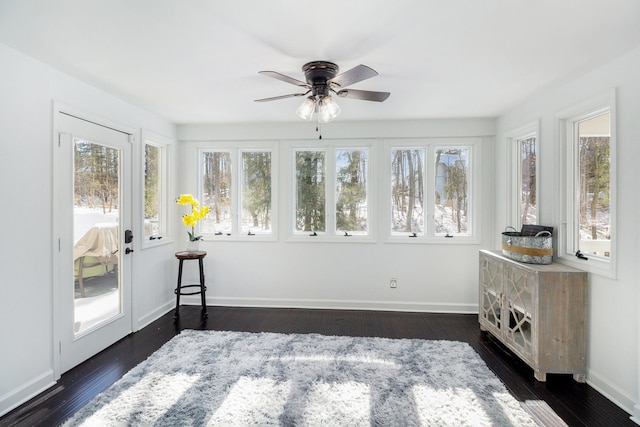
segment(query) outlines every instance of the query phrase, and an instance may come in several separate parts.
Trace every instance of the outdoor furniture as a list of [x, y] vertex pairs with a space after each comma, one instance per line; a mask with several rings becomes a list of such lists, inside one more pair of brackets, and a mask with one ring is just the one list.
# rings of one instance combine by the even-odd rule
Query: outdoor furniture
[[84, 282], [86, 275], [86, 270], [101, 265], [105, 266], [105, 270], [102, 274], [108, 272], [110, 266], [117, 266], [118, 262], [118, 222], [111, 222], [109, 223], [97, 223], [88, 230], [74, 245], [74, 262], [78, 259], [78, 268], [77, 277], [81, 297], [85, 297]]

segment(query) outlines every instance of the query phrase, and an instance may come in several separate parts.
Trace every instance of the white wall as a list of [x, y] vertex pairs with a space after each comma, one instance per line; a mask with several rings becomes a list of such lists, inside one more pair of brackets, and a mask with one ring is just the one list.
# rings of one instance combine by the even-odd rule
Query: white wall
[[[276, 141], [280, 170], [278, 184], [279, 206], [277, 221], [279, 234], [276, 242], [232, 242], [204, 241], [200, 247], [208, 252], [206, 263], [208, 286], [207, 296], [210, 303], [227, 305], [337, 308], [461, 312], [477, 312], [477, 266], [478, 250], [492, 243], [493, 212], [492, 187], [494, 119], [461, 119], [382, 122], [333, 122], [323, 126], [323, 141], [374, 138], [381, 154], [384, 140], [396, 138], [425, 138], [476, 137], [481, 140], [481, 154], [476, 165], [480, 170], [482, 190], [478, 199], [479, 243], [463, 244], [453, 239], [442, 239], [442, 244], [385, 243], [386, 227], [379, 221], [376, 227], [377, 237], [374, 243], [292, 242], [288, 237], [287, 221], [291, 209], [290, 190], [291, 170], [286, 159], [293, 141], [314, 144], [317, 140], [314, 123], [199, 125], [179, 125], [179, 192], [196, 193], [197, 189], [195, 166], [198, 147], [206, 147], [212, 141], [238, 142], [251, 140]], [[379, 197], [374, 207], [379, 219], [388, 207], [387, 201]], [[390, 289], [388, 280], [393, 277], [398, 279], [398, 289]], [[178, 242], [186, 240], [184, 226], [175, 237]], [[378, 183], [379, 194], [384, 183]]]
[[557, 135], [557, 114], [614, 87], [617, 94], [617, 157], [616, 161], [618, 214], [617, 219], [617, 279], [590, 274], [588, 321], [588, 382], [631, 413], [638, 400], [638, 344], [639, 275], [638, 266], [640, 260], [638, 214], [640, 207], [638, 165], [640, 154], [640, 60], [640, 49], [636, 49], [612, 62], [575, 79], [571, 82], [542, 94], [500, 117], [497, 122], [496, 151], [496, 212], [495, 229], [500, 230], [507, 226], [506, 185], [507, 155], [506, 144], [508, 132], [540, 119], [539, 143], [540, 187], [538, 198], [541, 209], [539, 220], [541, 224], [558, 226], [558, 202], [557, 197], [559, 177], [565, 168], [556, 161], [560, 144]]
[[[2, 205], [0, 212], [0, 224], [3, 243], [0, 247], [0, 292], [2, 296], [2, 308], [0, 314], [0, 415], [54, 382], [53, 350], [52, 273], [52, 160], [53, 102], [56, 101], [124, 126], [137, 129], [144, 128], [171, 138], [175, 138], [175, 126], [168, 122], [61, 73], [4, 45], [0, 44], [0, 139], [0, 198]], [[134, 329], [143, 325], [171, 306], [174, 279], [168, 275], [173, 246], [170, 242], [166, 246], [135, 252], [134, 273]], [[135, 267], [141, 264], [147, 266], [144, 270]]]

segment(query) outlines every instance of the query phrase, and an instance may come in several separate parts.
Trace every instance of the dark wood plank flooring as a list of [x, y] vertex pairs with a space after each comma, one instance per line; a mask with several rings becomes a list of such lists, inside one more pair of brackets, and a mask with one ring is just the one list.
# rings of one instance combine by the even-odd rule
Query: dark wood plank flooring
[[575, 383], [570, 375], [548, 375], [546, 383], [536, 382], [532, 370], [488, 335], [480, 331], [476, 315], [332, 310], [210, 307], [208, 319], [201, 319], [199, 306], [182, 306], [180, 323], [173, 324], [173, 312], [168, 313], [145, 328], [126, 337], [92, 358], [64, 374], [56, 385], [1, 418], [0, 426], [54, 426], [63, 422], [99, 393], [107, 388], [129, 370], [142, 361], [183, 329], [202, 329], [259, 332], [298, 333], [318, 333], [327, 335], [372, 336], [391, 338], [414, 338], [436, 340], [453, 340], [467, 342], [475, 349], [518, 400], [544, 400], [569, 426], [635, 426], [628, 414], [586, 384]]

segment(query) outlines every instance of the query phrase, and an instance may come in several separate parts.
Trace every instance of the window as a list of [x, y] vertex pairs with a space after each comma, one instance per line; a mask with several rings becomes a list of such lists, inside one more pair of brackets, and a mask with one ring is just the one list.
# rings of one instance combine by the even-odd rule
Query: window
[[610, 135], [610, 113], [607, 112], [579, 120], [574, 123], [574, 149], [577, 165], [574, 175], [577, 205], [573, 213], [573, 225], [575, 236], [573, 240], [577, 242], [577, 249], [586, 254], [597, 257], [609, 258], [611, 254], [611, 205], [610, 180], [611, 176]]
[[202, 222], [201, 229], [202, 233], [220, 234], [231, 234], [233, 225], [232, 221], [231, 204], [231, 186], [232, 182], [231, 171], [231, 151], [204, 151], [202, 155], [202, 201], [204, 205], [209, 206], [210, 210], [210, 214]]
[[145, 142], [144, 149], [145, 154], [144, 185], [145, 190], [144, 193], [144, 218], [145, 222], [144, 233], [145, 237], [160, 235], [160, 226], [159, 222], [161, 201], [161, 187], [160, 172], [161, 148]]
[[366, 235], [368, 231], [368, 207], [367, 192], [369, 171], [368, 151], [360, 149], [337, 149], [336, 154], [336, 230], [340, 232]]
[[167, 147], [171, 142], [167, 139], [147, 131], [142, 131], [143, 141], [142, 147], [143, 153], [143, 193], [144, 197], [143, 204], [143, 236], [144, 246], [152, 246], [161, 242], [168, 234], [166, 218], [168, 195]]
[[233, 149], [208, 149], [200, 151], [201, 177], [201, 199], [203, 204], [209, 206], [210, 212], [202, 222], [200, 232], [212, 238], [220, 236], [273, 236], [273, 166], [271, 149], [238, 147]]
[[588, 103], [582, 106], [580, 112], [561, 119], [565, 149], [564, 153], [567, 166], [564, 195], [566, 199], [559, 241], [559, 256], [563, 262], [574, 263], [586, 270], [615, 277], [615, 173], [615, 139], [614, 124], [613, 96], [594, 100], [590, 108]]
[[295, 222], [294, 230], [297, 232], [326, 232], [325, 224], [326, 222], [325, 213], [325, 185], [326, 179], [325, 156], [325, 152], [321, 150], [314, 151], [295, 151], [295, 158], [296, 195]]
[[392, 149], [391, 158], [391, 225], [392, 233], [412, 233], [412, 235], [424, 235], [424, 219], [425, 211], [424, 207], [425, 163], [425, 148], [412, 149], [398, 148]]
[[473, 229], [472, 204], [473, 183], [472, 170], [473, 153], [475, 142], [468, 140], [453, 144], [439, 145], [435, 140], [433, 144], [425, 143], [414, 143], [403, 146], [390, 146], [390, 233], [392, 239], [410, 237], [420, 241], [443, 237], [471, 237]]
[[293, 149], [294, 165], [294, 191], [295, 197], [293, 234], [330, 237], [334, 236], [359, 237], [370, 236], [370, 193], [369, 186], [370, 164], [370, 148], [342, 146], [338, 147], [328, 146], [328, 147], [309, 149]]
[[507, 184], [509, 212], [507, 225], [520, 229], [523, 224], [538, 224], [538, 209], [538, 122], [520, 128], [510, 133], [507, 139], [508, 143], [509, 159], [508, 169], [510, 169], [509, 180]]
[[470, 231], [468, 214], [469, 208], [469, 165], [470, 147], [435, 147], [435, 170], [436, 176], [435, 181], [434, 210], [435, 234], [448, 236], [457, 235], [468, 235]]
[[265, 151], [242, 151], [242, 185], [241, 189], [242, 211], [242, 233], [270, 233], [272, 225], [271, 188], [271, 152]]
[[520, 217], [519, 225], [526, 224], [537, 224], [537, 165], [536, 136], [534, 135], [521, 139], [517, 139], [518, 161], [519, 170], [518, 181], [519, 219]]

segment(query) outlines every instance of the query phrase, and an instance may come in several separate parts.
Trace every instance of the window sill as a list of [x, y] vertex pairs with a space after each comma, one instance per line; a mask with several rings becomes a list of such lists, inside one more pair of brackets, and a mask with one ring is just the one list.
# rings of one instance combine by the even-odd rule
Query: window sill
[[612, 260], [605, 260], [598, 258], [587, 256], [589, 260], [583, 260], [572, 255], [559, 256], [555, 261], [561, 264], [576, 268], [585, 271], [589, 273], [598, 275], [612, 279], [616, 279], [615, 267]]
[[404, 235], [406, 236], [389, 236], [383, 243], [398, 244], [418, 244], [459, 245], [479, 245], [481, 241], [477, 238], [472, 236], [459, 236], [447, 237], [443, 236], [427, 237], [411, 237]]
[[367, 235], [366, 236], [360, 235], [351, 235], [347, 236], [341, 235], [324, 235], [320, 234], [316, 236], [313, 236], [308, 233], [306, 234], [292, 235], [287, 238], [286, 242], [291, 243], [338, 243], [342, 244], [359, 243], [377, 243], [374, 237]]
[[150, 240], [148, 236], [143, 239], [141, 247], [144, 249], [155, 248], [153, 247], [163, 246], [169, 244], [173, 244], [174, 240], [168, 237], [164, 236], [161, 237], [163, 238], [158, 238], [151, 240]]
[[267, 235], [255, 234], [251, 235], [245, 234], [224, 234], [220, 235], [210, 234], [204, 234], [203, 237], [203, 242], [268, 242], [273, 242], [277, 241], [277, 237], [272, 234]]

